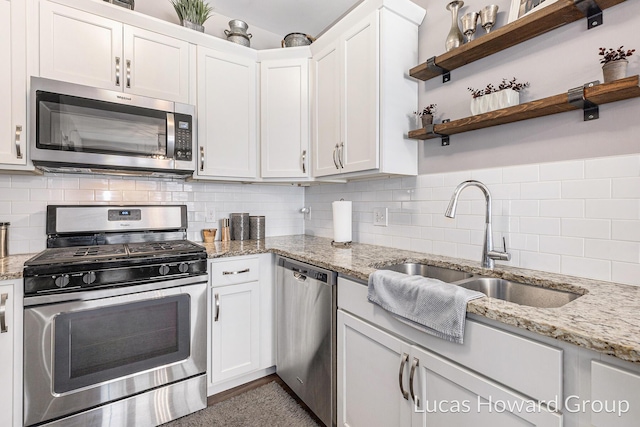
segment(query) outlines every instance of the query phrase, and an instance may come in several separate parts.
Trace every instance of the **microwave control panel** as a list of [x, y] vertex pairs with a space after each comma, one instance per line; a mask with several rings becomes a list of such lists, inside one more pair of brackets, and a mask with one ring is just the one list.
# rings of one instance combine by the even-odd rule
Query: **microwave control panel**
[[175, 160], [190, 161], [192, 160], [193, 139], [192, 136], [192, 117], [189, 115], [185, 115], [176, 113], [174, 114], [175, 120]]

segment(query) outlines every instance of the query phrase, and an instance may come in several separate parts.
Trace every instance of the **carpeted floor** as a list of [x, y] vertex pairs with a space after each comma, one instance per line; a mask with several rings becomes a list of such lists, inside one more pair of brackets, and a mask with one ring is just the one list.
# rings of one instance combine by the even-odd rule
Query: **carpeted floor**
[[293, 427], [317, 427], [318, 425], [292, 397], [275, 382], [272, 382], [262, 386], [208, 407], [200, 411], [165, 424], [161, 427], [261, 427], [270, 426]]

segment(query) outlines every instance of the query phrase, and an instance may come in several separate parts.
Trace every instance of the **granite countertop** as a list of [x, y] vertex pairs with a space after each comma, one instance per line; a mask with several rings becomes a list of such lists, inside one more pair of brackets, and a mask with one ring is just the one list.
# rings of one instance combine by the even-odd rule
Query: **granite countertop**
[[[366, 281], [369, 275], [378, 268], [397, 263], [410, 262], [423, 263], [552, 288], [566, 290], [582, 294], [579, 298], [559, 308], [535, 308], [486, 297], [468, 302], [467, 311], [474, 314], [632, 362], [640, 364], [640, 287], [613, 283], [499, 265], [493, 270], [482, 269], [479, 262], [366, 244], [353, 243], [350, 248], [335, 248], [331, 246], [331, 239], [302, 235], [291, 236], [269, 237], [263, 240], [220, 242], [202, 244], [207, 250], [209, 258], [230, 257], [271, 252], [332, 270], [342, 274]], [[22, 264], [34, 254], [10, 256], [0, 261], [0, 280], [22, 278]]]

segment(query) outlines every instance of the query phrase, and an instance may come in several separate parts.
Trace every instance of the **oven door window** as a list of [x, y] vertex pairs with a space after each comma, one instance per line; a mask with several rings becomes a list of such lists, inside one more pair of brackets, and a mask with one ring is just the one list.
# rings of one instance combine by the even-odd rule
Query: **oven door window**
[[54, 359], [53, 392], [63, 393], [112, 380], [136, 373], [184, 360], [190, 356], [190, 295], [173, 296], [76, 312], [60, 313], [54, 320]]
[[46, 149], [157, 158], [167, 157], [167, 112], [46, 92], [38, 91], [36, 96], [37, 112], [36, 147]]

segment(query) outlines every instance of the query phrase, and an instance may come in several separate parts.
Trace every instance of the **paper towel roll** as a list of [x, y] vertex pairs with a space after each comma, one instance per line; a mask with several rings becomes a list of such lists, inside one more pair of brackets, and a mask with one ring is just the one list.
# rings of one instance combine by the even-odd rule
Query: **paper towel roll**
[[352, 241], [352, 201], [342, 201], [335, 201], [332, 203], [333, 213], [334, 241], [339, 243], [350, 242]]

